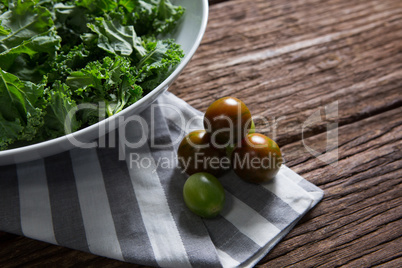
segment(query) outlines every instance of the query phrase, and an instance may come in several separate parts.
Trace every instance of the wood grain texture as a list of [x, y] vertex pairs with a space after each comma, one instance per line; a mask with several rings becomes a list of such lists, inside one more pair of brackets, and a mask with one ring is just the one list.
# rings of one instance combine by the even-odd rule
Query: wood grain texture
[[322, 188], [325, 192], [325, 197], [302, 221], [262, 262], [267, 267], [280, 267], [288, 265], [295, 265], [299, 267], [308, 267], [322, 265], [332, 267], [340, 265], [347, 265], [351, 267], [367, 267], [372, 265], [381, 264], [400, 257], [402, 213], [402, 122], [401, 115], [402, 107], [354, 123], [343, 126], [338, 129], [339, 137], [338, 160], [331, 165], [327, 165], [307, 152], [304, 144], [311, 146], [325, 148], [326, 138], [326, 132], [309, 138], [304, 141], [300, 141], [283, 146], [284, 157], [292, 169]]
[[[234, 95], [242, 98], [255, 115], [268, 119], [281, 118], [275, 138], [281, 145], [301, 138], [301, 125], [316, 109], [339, 99], [339, 124], [344, 124], [402, 105], [402, 98], [400, 94], [402, 79], [402, 5], [397, 1], [331, 1], [327, 3], [320, 1], [302, 1], [286, 5], [281, 1], [254, 1], [250, 3], [243, 1], [228, 1], [209, 11], [211, 19], [202, 45], [183, 75], [176, 82], [172, 91], [203, 112], [214, 99], [227, 95]], [[268, 127], [263, 132], [273, 137], [273, 129]], [[313, 132], [323, 131], [325, 126], [320, 124]]]
[[[257, 1], [233, 0], [211, 0], [209, 22], [202, 43], [184, 72], [169, 90], [204, 112], [211, 102], [220, 97], [231, 95], [243, 99], [257, 119], [257, 130], [276, 139], [282, 149], [287, 165], [310, 181], [324, 189], [326, 197], [257, 265], [264, 267], [334, 267], [342, 265], [348, 267], [402, 267], [402, 188], [402, 0], [333, 0]], [[31, 266], [126, 267], [140, 267], [0, 232], [0, 267]], [[338, 126], [337, 145], [327, 149], [327, 126]], [[318, 159], [307, 148], [326, 154], [334, 161], [331, 165]], [[327, 105], [337, 106], [337, 116], [324, 116]], [[322, 120], [306, 127], [306, 123], [318, 110]]]

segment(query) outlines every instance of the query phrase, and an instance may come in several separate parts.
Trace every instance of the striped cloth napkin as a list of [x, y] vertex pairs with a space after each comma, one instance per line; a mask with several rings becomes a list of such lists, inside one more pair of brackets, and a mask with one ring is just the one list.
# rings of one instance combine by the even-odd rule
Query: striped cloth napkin
[[321, 200], [324, 192], [285, 166], [280, 171], [273, 181], [260, 185], [246, 183], [230, 172], [220, 178], [226, 192], [226, 204], [220, 215], [213, 219], [203, 219], [191, 213], [186, 207], [182, 198], [182, 188], [187, 176], [177, 168], [176, 149], [184, 135], [193, 129], [202, 129], [202, 114], [171, 93], [166, 93], [139, 116], [135, 117], [120, 130], [120, 136], [115, 131], [101, 138], [103, 146], [91, 149], [76, 149], [35, 161], [0, 167], [0, 230], [122, 261], [151, 266], [172, 267], [252, 267], [276, 244], [286, 235], [303, 215]]

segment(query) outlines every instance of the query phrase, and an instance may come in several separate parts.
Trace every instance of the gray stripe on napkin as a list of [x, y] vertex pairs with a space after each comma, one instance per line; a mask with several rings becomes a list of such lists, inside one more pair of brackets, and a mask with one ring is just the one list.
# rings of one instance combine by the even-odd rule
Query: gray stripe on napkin
[[[148, 122], [153, 122], [151, 133], [148, 143], [152, 157], [157, 165], [156, 169], [167, 197], [168, 204], [176, 223], [191, 263], [195, 267], [203, 267], [216, 265], [219, 261], [216, 251], [210, 239], [207, 231], [202, 221], [185, 207], [183, 200], [183, 193], [182, 191], [184, 183], [188, 176], [180, 171], [176, 165], [176, 151], [172, 146], [172, 142], [168, 128], [159, 106], [154, 106], [152, 111], [143, 113], [144, 119]], [[203, 263], [199, 263], [199, 260], [204, 260]]]
[[54, 230], [55, 236], [57, 241], [60, 245], [88, 252], [89, 250], [86, 238], [85, 230], [81, 213], [72, 165], [69, 153], [65, 152], [49, 157], [45, 158], [45, 166], [48, 184]]
[[0, 178], [0, 225], [4, 231], [20, 235], [22, 234], [22, 231], [20, 221], [20, 209], [19, 194], [17, 174], [15, 165], [10, 165], [1, 167]]
[[[281, 229], [285, 228], [289, 224], [296, 218], [299, 217], [299, 213], [292, 209], [288, 204], [271, 192], [260, 185], [251, 184], [242, 180], [231, 172], [229, 172], [221, 177], [220, 180], [226, 190], [255, 210], [277, 227]], [[275, 210], [271, 209], [273, 207], [277, 208]]]
[[167, 118], [165, 118], [171, 137], [172, 141], [176, 141], [172, 143], [175, 153], [178, 150], [180, 143], [179, 139], [180, 140], [184, 137], [186, 133], [175, 124], [176, 123]]
[[254, 241], [247, 236], [240, 232], [238, 230], [234, 225], [221, 216], [220, 215], [213, 219], [208, 219], [204, 220], [205, 225], [207, 228], [214, 244], [217, 248], [231, 256], [234, 259], [240, 262], [242, 262], [250, 257], [250, 252], [256, 252], [261, 248]]
[[[167, 198], [156, 170], [156, 165], [152, 157], [147, 143], [140, 143], [134, 148], [126, 148], [126, 159], [133, 187], [135, 192], [142, 216], [158, 265], [164, 267], [191, 267], [191, 265], [176, 224], [167, 202]], [[142, 132], [138, 131], [141, 127], [138, 122], [126, 126], [126, 134], [129, 141], [132, 142], [141, 140]], [[139, 154], [141, 157], [141, 161], [133, 164], [131, 154]]]
[[164, 116], [167, 120], [170, 120], [176, 124], [179, 128], [188, 133], [194, 130], [203, 129], [203, 120], [204, 114], [193, 107], [183, 100], [177, 97], [173, 93], [167, 92], [157, 100], [160, 105], [161, 105], [161, 109]]
[[79, 200], [89, 248], [92, 253], [103, 256], [116, 259], [123, 260], [122, 254], [110, 209], [102, 173], [96, 151], [95, 149], [75, 149], [70, 151], [78, 193]]
[[55, 244], [57, 244], [54, 233], [51, 208], [47, 183], [46, 173], [43, 158], [35, 161], [22, 163], [17, 165], [18, 181], [19, 186], [20, 206], [21, 223], [23, 234], [28, 237], [39, 240]]
[[154, 254], [142, 220], [141, 215], [131, 182], [126, 163], [124, 160], [118, 161], [119, 151], [115, 146], [110, 148], [97, 148], [99, 161], [103, 176], [110, 207], [117, 234], [124, 260], [126, 261], [153, 266], [157, 266]]

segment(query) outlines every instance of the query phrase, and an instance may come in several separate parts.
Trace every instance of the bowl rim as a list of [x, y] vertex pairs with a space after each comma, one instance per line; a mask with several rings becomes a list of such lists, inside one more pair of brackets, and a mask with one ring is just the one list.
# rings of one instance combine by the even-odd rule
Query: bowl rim
[[[151, 103], [161, 94], [166, 91], [168, 87], [183, 70], [188, 64], [198, 48], [204, 35], [207, 26], [209, 13], [209, 5], [208, 0], [202, 0], [202, 16], [199, 31], [191, 48], [171, 74], [159, 85], [145, 96], [116, 114], [87, 127], [65, 135], [52, 139], [25, 146], [0, 151], [0, 158], [9, 158], [16, 155], [26, 154], [30, 152], [34, 152], [39, 149], [50, 148], [60, 143], [68, 141], [73, 138], [83, 136], [87, 133], [94, 131], [100, 128], [108, 126], [113, 121], [117, 120], [119, 117], [128, 115], [133, 108], [140, 107], [151, 99]], [[0, 161], [0, 166], [20, 162], [19, 161], [12, 161]], [[28, 160], [23, 160], [22, 162], [38, 159], [38, 157], [34, 157], [30, 160], [28, 156]], [[59, 153], [63, 152], [60, 148]], [[67, 151], [73, 148], [63, 150]]]

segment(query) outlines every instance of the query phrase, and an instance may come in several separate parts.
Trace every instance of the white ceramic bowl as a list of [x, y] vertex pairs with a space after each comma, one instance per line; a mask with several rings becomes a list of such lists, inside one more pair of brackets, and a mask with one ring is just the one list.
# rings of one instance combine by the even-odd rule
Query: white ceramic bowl
[[185, 55], [181, 62], [167, 79], [151, 92], [138, 101], [117, 114], [88, 127], [70, 134], [54, 139], [31, 145], [14, 149], [0, 151], [0, 165], [14, 164], [37, 159], [52, 155], [69, 150], [76, 146], [70, 140], [77, 140], [83, 143], [88, 143], [97, 138], [102, 131], [106, 129], [109, 130], [118, 127], [118, 117], [122, 117], [126, 118], [132, 115], [140, 113], [159, 97], [173, 82], [183, 70], [193, 56], [199, 45], [204, 34], [206, 28], [208, 17], [208, 0], [172, 0], [172, 3], [183, 6], [186, 9], [184, 17], [177, 30], [172, 36], [183, 48]]

